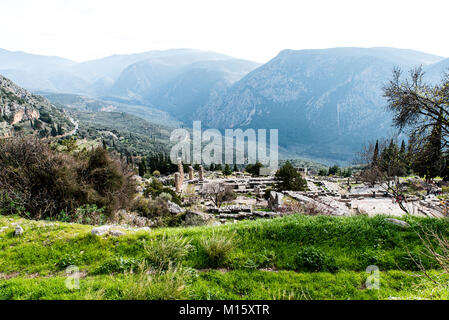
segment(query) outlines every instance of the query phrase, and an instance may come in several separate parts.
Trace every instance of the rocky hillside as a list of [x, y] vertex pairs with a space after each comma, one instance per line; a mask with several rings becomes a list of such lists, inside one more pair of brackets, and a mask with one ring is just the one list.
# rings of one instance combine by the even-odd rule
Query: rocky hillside
[[32, 94], [26, 90], [18, 86], [8, 79], [0, 75], [0, 137], [12, 136], [21, 133], [26, 134], [35, 133], [42, 137], [63, 135], [74, 129], [74, 125], [67, 115], [61, 110], [52, 105], [43, 97]]

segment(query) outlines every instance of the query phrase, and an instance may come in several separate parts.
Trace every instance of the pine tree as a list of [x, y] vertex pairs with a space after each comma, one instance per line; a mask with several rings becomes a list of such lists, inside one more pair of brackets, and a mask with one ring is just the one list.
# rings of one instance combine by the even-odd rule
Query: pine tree
[[280, 169], [275, 175], [276, 183], [276, 191], [305, 191], [307, 188], [307, 183], [305, 179], [303, 179], [299, 172], [295, 169], [288, 160]]
[[379, 143], [377, 139], [376, 142], [373, 154], [372, 162], [372, 166], [374, 167], [378, 165], [379, 151]]
[[239, 171], [237, 165], [238, 164], [234, 164], [233, 172], [238, 172]]
[[425, 177], [427, 181], [429, 181], [434, 178], [441, 174], [443, 166], [443, 161], [441, 151], [441, 145], [442, 131], [441, 120], [439, 119], [432, 130], [432, 131], [421, 151], [417, 153], [414, 159], [413, 166], [414, 171], [422, 177]]
[[51, 135], [52, 137], [56, 137], [58, 135], [57, 132], [56, 128], [53, 126], [52, 125], [51, 131]]
[[144, 158], [140, 161], [142, 162], [139, 162], [138, 166], [139, 176], [144, 177], [147, 172], [147, 167], [145, 158]]
[[232, 171], [229, 165], [230, 164], [226, 164], [224, 169], [223, 171], [223, 175], [228, 176], [232, 174]]

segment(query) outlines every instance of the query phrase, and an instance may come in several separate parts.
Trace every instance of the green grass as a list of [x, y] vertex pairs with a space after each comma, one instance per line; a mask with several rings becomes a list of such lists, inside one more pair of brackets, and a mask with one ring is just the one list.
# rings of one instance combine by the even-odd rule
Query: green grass
[[[91, 226], [53, 222], [33, 221], [10, 217], [0, 216], [0, 228], [8, 226], [7, 230], [0, 232], [0, 277], [12, 277], [8, 280], [0, 280], [0, 299], [75, 299], [94, 298], [117, 299], [124, 298], [125, 289], [138, 281], [126, 273], [131, 269], [136, 270], [143, 261], [151, 265], [151, 255], [145, 251], [161, 242], [161, 248], [172, 248], [183, 239], [190, 246], [187, 254], [176, 255], [172, 262], [187, 270], [191, 270], [193, 275], [184, 279], [185, 287], [180, 297], [194, 299], [384, 299], [391, 297], [412, 298], [445, 298], [448, 292], [446, 288], [437, 288], [423, 278], [412, 277], [408, 273], [417, 273], [418, 269], [408, 253], [415, 257], [419, 256], [423, 246], [418, 236], [421, 226], [434, 228], [447, 236], [449, 232], [449, 222], [444, 220], [420, 218], [405, 218], [412, 228], [405, 229], [386, 223], [384, 217], [336, 217], [316, 216], [312, 217], [297, 215], [277, 219], [249, 221], [215, 227], [156, 229], [149, 232], [127, 232], [126, 236], [116, 238], [108, 236], [98, 237], [90, 235]], [[76, 265], [87, 276], [81, 280], [81, 291], [70, 292], [64, 287], [65, 270], [69, 265]], [[381, 290], [367, 290], [362, 287], [367, 276], [366, 269], [369, 265], [377, 265], [381, 271]], [[234, 248], [223, 250], [219, 260], [210, 258], [218, 249], [213, 246], [207, 246], [207, 239], [218, 239], [230, 238]], [[14, 223], [22, 226], [25, 231], [23, 237], [13, 237]], [[437, 265], [429, 258], [423, 257], [423, 264], [430, 269], [437, 269]], [[147, 298], [157, 298], [154, 292], [144, 293]], [[167, 292], [162, 298], [171, 296]]]
[[[0, 300], [59, 300], [74, 299], [78, 300], [93, 299], [98, 300], [105, 299], [112, 300], [140, 298], [167, 299], [220, 300], [329, 300], [336, 299], [340, 300], [417, 299], [449, 299], [449, 287], [445, 286], [436, 286], [424, 278], [413, 277], [402, 271], [390, 271], [381, 273], [379, 290], [365, 288], [367, 273], [349, 271], [334, 273], [297, 273], [290, 271], [273, 272], [256, 270], [252, 271], [242, 270], [223, 272], [214, 270], [194, 274], [184, 281], [185, 286], [170, 279], [151, 279], [152, 290], [136, 296], [135, 286], [139, 284], [141, 280], [138, 275], [119, 274], [112, 276], [106, 275], [85, 277], [79, 280], [80, 290], [68, 290], [65, 284], [66, 278], [61, 276], [53, 277], [29, 278], [19, 277], [8, 280], [0, 281]], [[176, 288], [176, 295], [171, 294], [174, 290], [168, 291], [174, 284]], [[444, 276], [446, 283], [449, 278]]]

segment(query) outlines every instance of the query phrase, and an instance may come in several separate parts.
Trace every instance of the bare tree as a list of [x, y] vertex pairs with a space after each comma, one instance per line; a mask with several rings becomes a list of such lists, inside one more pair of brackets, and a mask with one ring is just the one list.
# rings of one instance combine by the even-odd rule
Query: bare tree
[[232, 187], [226, 185], [222, 183], [216, 182], [211, 182], [213, 183], [204, 184], [200, 193], [203, 196], [213, 202], [219, 208], [224, 201], [231, 201], [235, 199], [235, 194], [232, 190]]

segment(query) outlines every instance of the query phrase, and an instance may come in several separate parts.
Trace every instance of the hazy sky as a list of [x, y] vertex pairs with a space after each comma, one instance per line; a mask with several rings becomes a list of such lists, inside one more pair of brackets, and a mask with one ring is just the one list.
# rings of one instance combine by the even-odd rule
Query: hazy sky
[[157, 49], [180, 48], [193, 48], [215, 51], [246, 59], [263, 62], [273, 58], [281, 49], [302, 49], [347, 46], [358, 46], [362, 47], [385, 46], [414, 49], [449, 57], [448, 25], [449, 0], [329, 0], [288, 1], [242, 0], [75, 0], [0, 0], [0, 48], [49, 55], [55, 55], [79, 61], [97, 58], [113, 54], [134, 53]]

